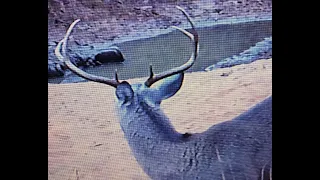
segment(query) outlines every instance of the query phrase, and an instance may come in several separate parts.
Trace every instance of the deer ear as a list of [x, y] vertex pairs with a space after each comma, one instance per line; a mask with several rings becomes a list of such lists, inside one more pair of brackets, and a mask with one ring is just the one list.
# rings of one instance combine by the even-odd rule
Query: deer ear
[[163, 100], [171, 97], [177, 93], [180, 88], [181, 88], [184, 76], [184, 73], [180, 73], [163, 79], [154, 84], [153, 90], [154, 89], [156, 89], [158, 94], [160, 95], [160, 99]]
[[130, 104], [132, 101], [134, 94], [133, 90], [131, 86], [128, 82], [124, 81], [122, 82], [117, 86], [116, 91], [116, 95], [119, 101], [123, 104]]

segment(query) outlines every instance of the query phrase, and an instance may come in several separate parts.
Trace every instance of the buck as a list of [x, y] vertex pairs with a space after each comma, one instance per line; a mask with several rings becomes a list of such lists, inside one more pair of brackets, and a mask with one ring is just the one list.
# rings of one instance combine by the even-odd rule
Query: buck
[[272, 179], [272, 95], [250, 109], [246, 112], [230, 120], [214, 125], [201, 133], [196, 133], [192, 134], [188, 133], [182, 134], [176, 131], [167, 117], [160, 108], [161, 101], [172, 97], [179, 90], [182, 85], [185, 71], [193, 65], [197, 57], [199, 51], [198, 34], [192, 21], [184, 9], [177, 7], [186, 17], [191, 26], [191, 30], [187, 31], [178, 27], [174, 27], [190, 38], [193, 46], [191, 57], [185, 64], [158, 74], [154, 74], [150, 65], [150, 76], [144, 83], [130, 84], [125, 81], [120, 82], [116, 70], [114, 79], [89, 74], [84, 71], [79, 69], [71, 63], [67, 55], [66, 49], [68, 38], [73, 28], [81, 20], [77, 20], [72, 23], [67, 31], [65, 36], [58, 44], [55, 51], [57, 58], [64, 63], [72, 72], [85, 79], [92, 81], [106, 84], [115, 88], [116, 102], [120, 124], [122, 130], [135, 158], [146, 174], [151, 178], [157, 180], [175, 180], [188, 179], [193, 180], [197, 179], [202, 180], [237, 180]]

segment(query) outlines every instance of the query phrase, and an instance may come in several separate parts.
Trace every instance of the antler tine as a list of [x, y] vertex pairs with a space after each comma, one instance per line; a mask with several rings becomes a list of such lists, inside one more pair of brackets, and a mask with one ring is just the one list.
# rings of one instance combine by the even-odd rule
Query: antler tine
[[[91, 81], [102, 83], [109, 85], [113, 87], [117, 87], [117, 86], [120, 82], [119, 83], [118, 78], [117, 71], [115, 71], [115, 79], [111, 79], [104, 77], [93, 75], [86, 72], [82, 70], [77, 67], [72, 63], [71, 63], [70, 59], [67, 55], [66, 49], [67, 45], [67, 42], [72, 30], [76, 24], [81, 20], [79, 18], [72, 23], [68, 29], [66, 34], [64, 38], [59, 42], [55, 50], [55, 54], [59, 61], [63, 62], [71, 71], [79, 76], [88, 80]], [[62, 55], [61, 53], [60, 51], [62, 51]], [[62, 50], [61, 48], [62, 45]]]
[[180, 31], [192, 40], [194, 47], [194, 49], [189, 60], [184, 64], [179, 67], [176, 67], [172, 69], [165, 71], [156, 75], [155, 76], [152, 71], [152, 67], [150, 64], [150, 76], [146, 82], [145, 83], [146, 86], [149, 87], [154, 83], [162, 79], [176, 74], [181, 73], [185, 71], [191, 67], [194, 63], [197, 57], [199, 49], [198, 39], [198, 34], [192, 21], [190, 17], [182, 7], [176, 6], [176, 8], [180, 10], [186, 17], [192, 28], [191, 33], [185, 30], [175, 26], [171, 26], [174, 28]]

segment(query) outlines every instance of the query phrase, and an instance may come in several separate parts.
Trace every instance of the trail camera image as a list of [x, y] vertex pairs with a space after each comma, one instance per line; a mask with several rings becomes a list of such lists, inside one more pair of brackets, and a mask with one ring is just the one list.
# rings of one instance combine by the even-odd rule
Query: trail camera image
[[48, 180], [55, 180], [212, 180], [272, 180], [272, 1], [244, 0], [235, 1], [225, 0], [169, 0], [165, 1], [145, 0], [117, 0], [111, 1], [83, 0], [48, 0]]

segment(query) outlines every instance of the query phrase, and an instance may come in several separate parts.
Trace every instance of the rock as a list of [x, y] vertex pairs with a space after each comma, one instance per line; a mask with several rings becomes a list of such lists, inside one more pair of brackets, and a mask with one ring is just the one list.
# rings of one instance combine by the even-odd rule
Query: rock
[[56, 64], [55, 69], [60, 72], [63, 72], [64, 71], [63, 68], [60, 64]]
[[228, 76], [233, 72], [224, 72], [219, 76]]
[[78, 40], [73, 41], [78, 45], [81, 46], [89, 46], [89, 44], [82, 39]]
[[217, 68], [224, 68], [242, 64], [247, 64], [259, 59], [267, 59], [271, 57], [272, 57], [272, 37], [267, 37], [269, 38], [266, 38], [262, 41], [258, 42], [255, 46], [249, 48], [238, 55], [234, 55], [216, 63], [215, 65], [212, 65], [206, 68], [205, 71], [211, 71]]
[[144, 11], [148, 9], [152, 9], [154, 7], [152, 6], [143, 6], [139, 8]]
[[110, 48], [104, 51], [99, 53], [100, 54], [95, 55], [94, 59], [95, 61], [99, 61], [101, 63], [119, 62], [123, 62], [124, 60], [124, 58], [121, 52], [118, 47], [110, 47]]
[[52, 41], [48, 41], [48, 46], [56, 46], [58, 44], [56, 42]]
[[157, 16], [160, 15], [154, 8], [153, 10], [152, 8], [151, 13]]
[[85, 57], [86, 59], [86, 55], [81, 54], [83, 53], [75, 52], [71, 52], [73, 53], [69, 53], [69, 58], [72, 63], [78, 67], [80, 66], [84, 66], [86, 64]]
[[216, 67], [215, 65], [210, 65], [212, 66], [207, 66], [209, 67], [205, 68], [205, 71], [211, 71], [217, 68]]
[[213, 10], [215, 11], [215, 12], [219, 14], [223, 9], [217, 9], [219, 8]]
[[48, 64], [48, 78], [57, 77], [65, 76], [64, 75], [64, 70], [60, 67], [61, 68], [56, 68], [58, 67], [56, 66], [60, 64], [49, 63], [51, 64]]
[[[80, 68], [82, 67], [86, 67], [91, 66], [91, 67], [100, 65], [104, 63], [117, 62], [123, 62], [124, 58], [121, 52], [118, 47], [114, 46], [110, 47], [105, 50], [98, 50], [100, 51], [95, 50], [93, 46], [92, 47], [86, 46], [88, 47], [84, 50], [78, 51], [80, 50], [74, 50], [68, 49], [68, 55], [71, 62], [76, 66]], [[49, 56], [48, 59], [48, 78], [59, 77], [63, 76], [66, 74], [65, 69], [66, 71], [66, 67], [58, 61], [54, 54], [54, 50], [53, 45], [48, 51]]]

